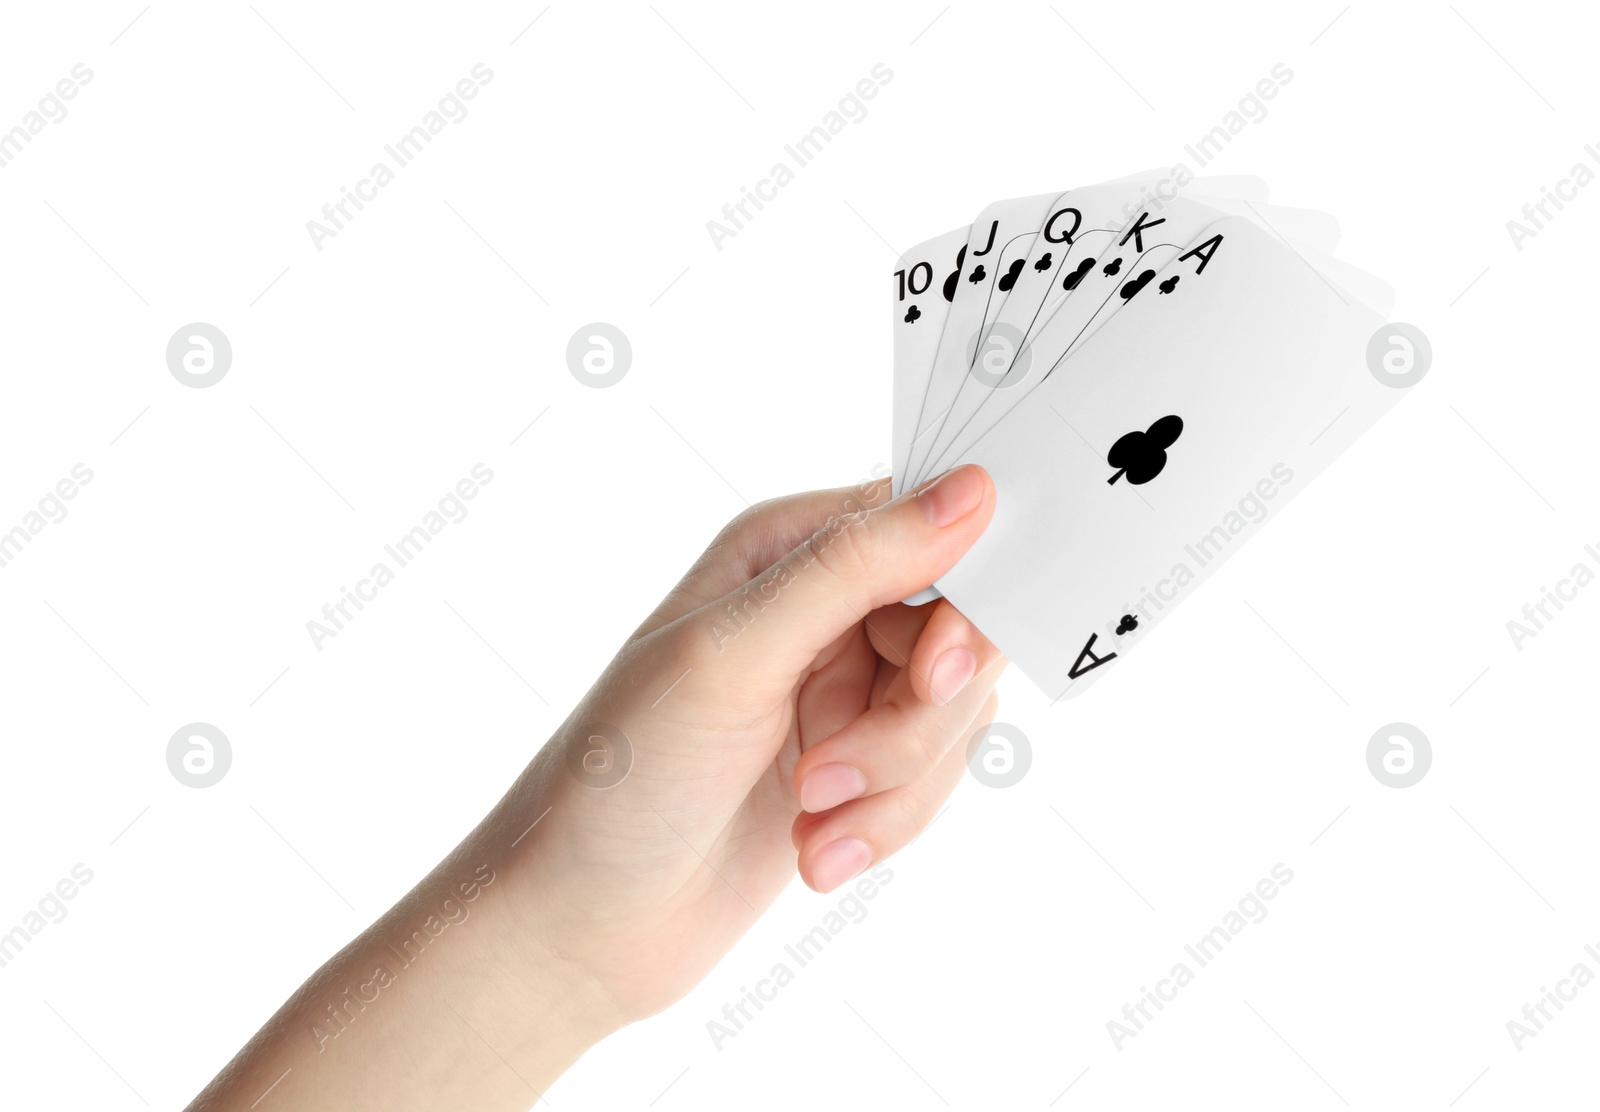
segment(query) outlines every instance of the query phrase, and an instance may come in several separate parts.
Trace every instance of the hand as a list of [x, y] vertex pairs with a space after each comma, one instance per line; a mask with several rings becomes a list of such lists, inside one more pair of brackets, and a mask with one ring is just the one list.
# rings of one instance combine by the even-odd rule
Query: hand
[[679, 999], [712, 968], [798, 872], [814, 890], [829, 891], [904, 846], [932, 819], [963, 774], [967, 740], [992, 720], [1003, 657], [946, 601], [914, 609], [897, 602], [931, 584], [961, 557], [993, 517], [995, 490], [985, 471], [969, 465], [890, 502], [888, 481], [765, 502], [735, 519], [624, 646], [587, 695], [477, 828], [399, 903], [313, 975], [193, 1103], [190, 1111], [300, 1109], [525, 1108], [596, 1040]]
[[[994, 486], [980, 467], [966, 467], [888, 503], [888, 481], [764, 502], [734, 520], [626, 645], [506, 800], [503, 830], [519, 832], [549, 808], [509, 863], [529, 916], [567, 959], [589, 972], [626, 1021], [659, 1011], [696, 985], [798, 872], [813, 889], [829, 891], [905, 846], [936, 814], [964, 772], [966, 739], [993, 718], [1003, 657], [948, 601], [915, 608], [897, 602], [928, 585], [956, 562], [989, 523], [995, 504]], [[581, 770], [584, 755], [621, 762], [609, 775], [627, 774], [614, 786]], [[625, 736], [632, 751], [607, 752], [599, 739], [609, 732]]]

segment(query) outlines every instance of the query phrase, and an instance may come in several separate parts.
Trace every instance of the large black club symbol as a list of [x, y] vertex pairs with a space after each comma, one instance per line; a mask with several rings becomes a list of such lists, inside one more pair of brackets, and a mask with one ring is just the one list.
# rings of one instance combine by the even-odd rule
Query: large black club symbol
[[1159, 418], [1144, 431], [1136, 430], [1123, 435], [1114, 443], [1107, 455], [1107, 463], [1118, 470], [1107, 480], [1110, 485], [1125, 475], [1130, 485], [1143, 485], [1159, 475], [1167, 463], [1166, 449], [1178, 439], [1184, 428], [1182, 419], [1174, 414]]

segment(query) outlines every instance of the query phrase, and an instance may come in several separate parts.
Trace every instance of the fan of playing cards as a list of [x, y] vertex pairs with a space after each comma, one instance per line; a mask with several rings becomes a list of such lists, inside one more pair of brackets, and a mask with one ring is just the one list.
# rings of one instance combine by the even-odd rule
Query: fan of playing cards
[[1256, 523], [1294, 494], [1366, 430], [1404, 392], [1369, 370], [1369, 348], [1382, 338], [1393, 293], [1383, 282], [1332, 259], [1338, 224], [1326, 214], [1266, 204], [1266, 186], [1254, 178], [1195, 178], [1176, 197], [1149, 176], [990, 204], [971, 224], [921, 244], [899, 260], [894, 275], [894, 473], [896, 494], [965, 462], [984, 465], [998, 487], [997, 515], [977, 544], [933, 589], [908, 601], [947, 597], [1050, 696], [1071, 697], [1101, 675], [1255, 532]]

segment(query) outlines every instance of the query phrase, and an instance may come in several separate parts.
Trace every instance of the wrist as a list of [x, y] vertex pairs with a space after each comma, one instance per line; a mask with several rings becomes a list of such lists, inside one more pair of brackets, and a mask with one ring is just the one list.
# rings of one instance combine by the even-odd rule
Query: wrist
[[451, 1106], [490, 1110], [526, 1110], [590, 1047], [622, 1024], [585, 971], [562, 959], [528, 915], [529, 892], [518, 887], [517, 870], [483, 852], [476, 832], [408, 894], [316, 971], [190, 1107], [201, 1112], [295, 1108], [305, 1112], [381, 1108], [389, 1112], [437, 1107], [443, 1093]]
[[488, 967], [507, 971], [505, 979], [520, 986], [526, 1004], [548, 1012], [581, 1053], [640, 1016], [622, 1005], [603, 976], [604, 955], [611, 953], [589, 883], [594, 877], [583, 861], [573, 859], [569, 823], [582, 805], [567, 794], [569, 774], [560, 761], [560, 746], [547, 745], [439, 871], [474, 875], [481, 869], [494, 880], [480, 886], [480, 897], [471, 905], [482, 920], [481, 958]]
[[397, 928], [408, 939], [407, 954], [417, 946], [416, 929], [439, 931], [439, 943], [460, 942], [438, 947], [444, 959], [426, 971], [433, 992], [454, 1006], [460, 1017], [540, 1093], [587, 1050], [629, 1022], [591, 972], [569, 956], [572, 949], [547, 911], [550, 905], [538, 872], [518, 853], [529, 841], [508, 852], [494, 844], [501, 842], [494, 822], [485, 822], [430, 878], [413, 893], [415, 905]]

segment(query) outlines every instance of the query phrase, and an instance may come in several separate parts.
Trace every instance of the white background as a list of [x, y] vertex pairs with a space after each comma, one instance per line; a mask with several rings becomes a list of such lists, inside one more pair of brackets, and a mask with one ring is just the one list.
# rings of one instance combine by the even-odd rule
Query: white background
[[[0, 932], [13, 927], [80, 861], [95, 877], [0, 975], [6, 1106], [127, 1109], [183, 1105], [310, 971], [407, 889], [486, 809], [719, 525], [751, 500], [864, 478], [889, 455], [888, 275], [896, 250], [965, 222], [985, 203], [1175, 164], [1280, 61], [1294, 78], [1205, 171], [1263, 175], [1276, 203], [1329, 210], [1343, 222], [1339, 255], [1397, 286], [1395, 317], [1425, 329], [1437, 359], [1428, 379], [1088, 695], [1054, 707], [1016, 675], [1004, 681], [1001, 716], [1031, 739], [1032, 769], [1006, 791], [966, 782], [932, 830], [892, 862], [893, 883], [741, 1033], [716, 1050], [705, 1026], [839, 902], [795, 885], [690, 998], [599, 1046], [548, 1094], [552, 1108], [1163, 1108], [1203, 1100], [1240, 1108], [1567, 1106], [1592, 1089], [1600, 989], [1590, 986], [1519, 1052], [1505, 1026], [1600, 941], [1593, 701], [1600, 586], [1590, 586], [1519, 652], [1505, 624], [1582, 559], [1595, 569], [1593, 251], [1600, 187], [1589, 186], [1518, 252], [1505, 227], [1600, 141], [1592, 74], [1593, 13], [1576, 5], [895, 5], [489, 4], [466, 9], [134, 3], [9, 6], [1, 25], [0, 128], [12, 127], [80, 61], [94, 78], [0, 174], [1, 526], [9, 530], [80, 461], [95, 478], [0, 574], [5, 729], [0, 782]], [[496, 476], [455, 523], [319, 653], [305, 626], [480, 461]], [[305, 224], [481, 61], [494, 77], [454, 123], [319, 252]], [[1295, 880], [1143, 1033], [1116, 1049], [1105, 1027], [1280, 861]], [[881, 61], [894, 76], [855, 122], [719, 252], [704, 227]], [[588, 389], [564, 365], [568, 337], [592, 320], [625, 330], [635, 362], [615, 388]], [[228, 334], [234, 364], [218, 386], [188, 389], [164, 365], [169, 336], [198, 320]], [[180, 785], [165, 765], [171, 733], [201, 720], [231, 739], [232, 770], [205, 791]], [[1399, 720], [1431, 738], [1433, 767], [1409, 790], [1379, 784], [1364, 757], [1372, 732]]]

